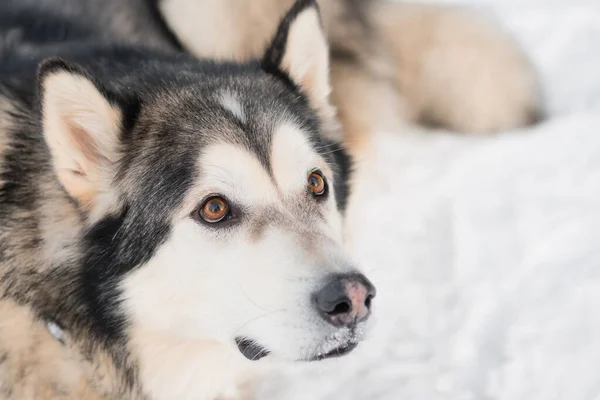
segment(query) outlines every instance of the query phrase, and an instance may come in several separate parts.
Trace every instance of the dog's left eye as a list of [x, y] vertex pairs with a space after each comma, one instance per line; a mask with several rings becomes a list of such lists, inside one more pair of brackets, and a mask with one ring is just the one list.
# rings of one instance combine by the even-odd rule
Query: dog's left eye
[[220, 222], [226, 219], [229, 214], [229, 206], [226, 200], [218, 196], [214, 196], [207, 199], [200, 208], [198, 212], [199, 216], [206, 222], [211, 223], [215, 223]]
[[308, 187], [314, 196], [319, 197], [324, 196], [327, 192], [327, 183], [325, 179], [320, 171], [313, 171], [308, 178]]

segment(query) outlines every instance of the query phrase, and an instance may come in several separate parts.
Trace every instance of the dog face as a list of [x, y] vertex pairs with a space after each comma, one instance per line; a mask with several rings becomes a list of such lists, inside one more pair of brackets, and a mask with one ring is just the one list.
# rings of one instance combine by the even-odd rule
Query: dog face
[[[349, 260], [342, 247], [342, 215], [347, 189], [348, 160], [328, 129], [332, 111], [327, 99], [329, 94], [327, 48], [314, 1], [298, 1], [285, 18], [260, 64], [184, 66], [173, 72], [158, 69], [164, 86], [148, 88], [142, 85], [135, 93], [118, 94], [118, 82], [102, 83], [78, 67], [56, 60], [45, 62], [40, 71], [44, 133], [59, 182], [85, 215], [87, 230], [82, 246], [86, 247], [82, 276], [86, 302], [94, 314], [93, 329], [108, 337], [126, 337], [128, 330], [151, 332], [179, 341], [219, 342], [251, 360], [267, 357], [286, 360], [312, 360], [342, 354], [354, 348], [369, 314], [374, 288]], [[137, 87], [132, 77], [125, 78], [127, 88]]]
[[[170, 222], [170, 235], [152, 259], [125, 279], [123, 287], [127, 307], [134, 320], [153, 330], [170, 332], [185, 339], [198, 340], [216, 339], [238, 345], [243, 354], [253, 360], [268, 354], [290, 360], [309, 360], [356, 340], [353, 322], [343, 331], [346, 336], [338, 343], [340, 329], [318, 313], [314, 296], [338, 275], [357, 272], [342, 250], [341, 235], [342, 221], [334, 188], [341, 176], [335, 172], [337, 167], [326, 157], [327, 147], [315, 147], [304, 124], [276, 118], [266, 123], [271, 131], [269, 151], [262, 156], [239, 144], [225, 141], [208, 145], [199, 154], [196, 166], [197, 176]], [[244, 116], [244, 102], [240, 99], [238, 108], [229, 92], [224, 98], [227, 107], [235, 107], [240, 117]]]

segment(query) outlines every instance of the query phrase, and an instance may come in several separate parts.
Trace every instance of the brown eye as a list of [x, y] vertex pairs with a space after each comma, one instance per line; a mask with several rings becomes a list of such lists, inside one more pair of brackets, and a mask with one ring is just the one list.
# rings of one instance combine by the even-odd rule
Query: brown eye
[[308, 180], [308, 186], [310, 190], [314, 196], [321, 196], [325, 194], [327, 187], [325, 180], [322, 175], [319, 171], [314, 171], [309, 175]]
[[229, 211], [229, 207], [226, 201], [220, 197], [216, 196], [208, 199], [205, 202], [202, 206], [199, 211], [200, 217], [205, 221], [209, 223], [216, 223], [221, 221], [227, 216]]

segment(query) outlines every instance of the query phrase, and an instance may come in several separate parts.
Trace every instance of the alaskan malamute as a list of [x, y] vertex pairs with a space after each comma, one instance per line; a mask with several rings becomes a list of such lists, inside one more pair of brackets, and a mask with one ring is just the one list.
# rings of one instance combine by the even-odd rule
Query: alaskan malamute
[[[279, 362], [314, 361], [347, 354], [357, 346], [368, 327], [376, 290], [346, 253], [342, 244], [344, 212], [349, 194], [352, 163], [343, 143], [356, 143], [348, 137], [385, 125], [380, 113], [396, 114], [400, 96], [386, 96], [398, 89], [386, 62], [380, 63], [378, 46], [364, 53], [373, 39], [365, 29], [370, 23], [358, 1], [324, 3], [326, 36], [315, 0], [285, 1], [288, 13], [271, 10], [259, 37], [249, 45], [253, 50], [236, 49], [216, 40], [223, 54], [193, 43], [184, 28], [190, 22], [173, 14], [186, 8], [175, 0], [154, 1], [140, 0], [5, 0], [0, 3], [0, 345], [0, 398], [5, 399], [239, 399], [258, 375]], [[471, 110], [482, 131], [522, 125], [538, 107], [520, 53], [505, 63], [516, 83], [498, 95], [498, 113], [492, 118]], [[212, 39], [237, 29], [237, 18], [228, 27], [215, 27], [207, 33]], [[453, 126], [442, 114], [425, 113], [432, 122]], [[346, 20], [332, 8], [352, 6], [355, 13]], [[234, 2], [238, 13], [258, 2]], [[200, 61], [181, 49], [219, 61]], [[345, 39], [335, 33], [345, 25], [350, 32]], [[437, 100], [435, 87], [424, 104]], [[252, 33], [241, 23], [238, 32]]]

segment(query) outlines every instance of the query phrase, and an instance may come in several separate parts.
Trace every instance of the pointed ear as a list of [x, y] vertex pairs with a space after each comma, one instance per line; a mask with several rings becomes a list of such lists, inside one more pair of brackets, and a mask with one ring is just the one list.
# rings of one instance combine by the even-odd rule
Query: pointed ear
[[330, 87], [329, 76], [329, 49], [321, 21], [318, 6], [315, 0], [297, 0], [280, 24], [276, 34], [263, 58], [262, 65], [267, 72], [283, 74], [289, 78], [308, 98], [314, 109], [328, 117], [333, 113], [333, 108], [329, 102]]
[[60, 182], [70, 196], [84, 208], [89, 209], [96, 205], [100, 198], [106, 198], [110, 191], [114, 168], [117, 162], [119, 137], [121, 130], [123, 115], [119, 107], [109, 101], [105, 93], [81, 67], [59, 59], [49, 59], [42, 63], [38, 72], [43, 135], [51, 153], [52, 164]]

